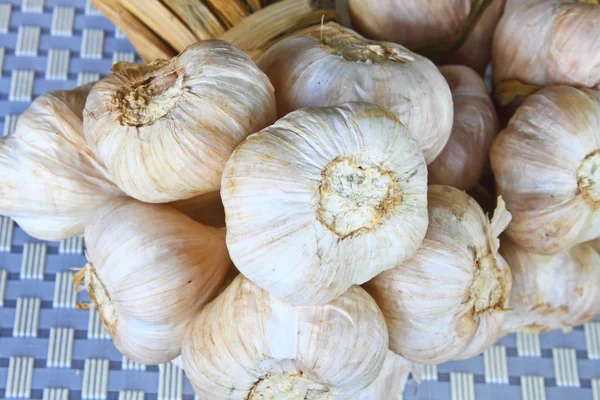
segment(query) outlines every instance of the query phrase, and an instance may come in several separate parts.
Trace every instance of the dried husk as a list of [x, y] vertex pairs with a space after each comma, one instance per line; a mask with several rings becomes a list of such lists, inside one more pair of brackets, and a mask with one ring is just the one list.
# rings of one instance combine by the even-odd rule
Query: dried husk
[[507, 231], [509, 237], [527, 250], [543, 254], [551, 254], [565, 250], [579, 243], [600, 237], [600, 167], [600, 153], [600, 94], [596, 91], [560, 86], [544, 89], [528, 97], [518, 109], [506, 128], [495, 139], [490, 152], [491, 163], [498, 192], [505, 200], [513, 219]]
[[349, 399], [376, 379], [382, 368], [387, 354], [388, 336], [384, 319], [372, 298], [360, 287], [354, 286], [340, 297], [325, 305], [296, 307], [286, 303], [258, 287], [240, 274], [226, 290], [200, 312], [187, 329], [182, 350], [183, 367], [197, 394], [204, 399], [244, 399], [253, 400], [270, 398], [287, 399]]
[[82, 118], [83, 106], [92, 84], [69, 91], [49, 92], [37, 98], [19, 118], [14, 133], [0, 140], [0, 213], [12, 218], [30, 235], [43, 240], [58, 241], [69, 237], [83, 234], [85, 226], [94, 211], [108, 199], [125, 195], [110, 180], [105, 168], [89, 149], [83, 135]]
[[217, 295], [229, 270], [230, 262], [225, 244], [225, 233], [223, 229], [210, 228], [197, 223], [178, 211], [166, 205], [146, 204], [130, 199], [109, 202], [101, 207], [85, 230], [88, 264], [73, 278], [76, 284], [84, 283], [89, 295], [117, 349], [128, 358], [141, 364], [158, 364], [168, 362], [180, 354], [184, 331], [191, 320], [207, 302]]
[[305, 305], [324, 304], [339, 296], [354, 284], [361, 284], [386, 269], [392, 268], [415, 252], [422, 240], [427, 227], [426, 172], [425, 162], [416, 142], [408, 137], [406, 130], [393, 114], [375, 105], [364, 103], [349, 103], [338, 107], [306, 108], [290, 113], [275, 124], [249, 137], [235, 151], [227, 163], [223, 176], [221, 194], [227, 217], [227, 243], [233, 262], [245, 276], [261, 287], [291, 304]]
[[419, 143], [428, 163], [432, 162], [443, 149], [451, 133], [453, 113], [451, 92], [445, 80], [433, 63], [395, 43], [369, 41], [351, 30], [334, 23], [329, 23], [323, 26], [314, 26], [282, 40], [269, 49], [259, 62], [259, 66], [269, 77], [275, 88], [279, 117], [283, 116], [292, 111], [303, 107], [332, 106], [351, 101], [371, 102], [391, 110], [407, 126], [410, 136]]
[[217, 38], [225, 32], [225, 28], [207, 5], [203, 1], [197, 0], [162, 0], [189, 28], [198, 40], [207, 40]]
[[401, 263], [395, 268], [383, 272], [363, 286], [372, 295], [385, 316], [390, 335], [390, 349], [410, 361], [422, 364], [436, 364], [452, 360], [470, 358], [480, 353], [497, 341], [501, 332], [501, 328], [508, 303], [511, 285], [510, 268], [497, 252], [499, 245], [498, 235], [504, 230], [510, 220], [510, 214], [505, 210], [503, 200], [498, 197], [498, 205], [490, 222], [476, 202], [465, 193], [449, 186], [431, 185], [428, 194], [429, 226], [424, 241], [413, 257]]
[[513, 282], [510, 304], [511, 312], [506, 315], [503, 327], [505, 333], [519, 331], [540, 333], [558, 329], [568, 332], [575, 326], [583, 324], [591, 320], [600, 313], [600, 245], [600, 241], [579, 244], [568, 250], [552, 255], [539, 255], [523, 249], [507, 238], [503, 238], [500, 252], [509, 264], [512, 272]]
[[412, 50], [429, 57], [437, 63], [467, 65], [482, 75], [490, 59], [492, 39], [495, 27], [501, 15], [505, 0], [350, 0], [349, 5], [353, 26], [364, 35], [373, 39], [397, 42]]
[[117, 64], [112, 74], [99, 81], [90, 92], [84, 112], [84, 129], [87, 141], [94, 153], [104, 162], [117, 185], [130, 196], [146, 202], [166, 202], [184, 199], [219, 190], [222, 170], [233, 149], [247, 136], [272, 123], [276, 117], [275, 101], [272, 87], [266, 76], [257, 68], [247, 55], [226, 42], [218, 41], [204, 41], [189, 47], [177, 57], [169, 61], [162, 61], [142, 66], [128, 63]]
[[440, 66], [440, 71], [448, 83], [453, 96], [454, 114], [454, 122], [451, 135], [441, 154], [428, 166], [430, 184], [438, 184], [449, 185], [467, 191], [478, 183], [488, 165], [488, 155], [493, 139], [499, 130], [499, 121], [491, 98], [484, 81], [474, 70], [464, 66]]

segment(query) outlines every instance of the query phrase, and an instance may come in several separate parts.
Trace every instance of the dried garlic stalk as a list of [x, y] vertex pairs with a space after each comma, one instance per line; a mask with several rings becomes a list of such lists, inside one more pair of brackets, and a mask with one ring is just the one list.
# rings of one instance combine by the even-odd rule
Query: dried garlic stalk
[[220, 23], [218, 19], [204, 2], [200, 0], [162, 0], [189, 28], [198, 40], [207, 40], [217, 38], [225, 32], [225, 27]]

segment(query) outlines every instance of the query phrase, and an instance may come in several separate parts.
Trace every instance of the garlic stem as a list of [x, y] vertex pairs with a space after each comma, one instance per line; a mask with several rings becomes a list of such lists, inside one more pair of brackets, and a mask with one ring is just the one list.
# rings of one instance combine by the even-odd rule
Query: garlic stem
[[415, 59], [411, 52], [402, 48], [395, 46], [386, 46], [385, 42], [378, 42], [365, 39], [356, 34], [341, 30], [332, 35], [326, 35], [321, 38], [321, 47], [329, 53], [340, 56], [350, 61], [370, 62], [375, 63], [385, 61], [389, 61], [406, 63], [414, 61]]
[[211, 10], [203, 1], [193, 0], [162, 0], [187, 26], [193, 33], [198, 40], [206, 40], [213, 39], [223, 34], [226, 29], [221, 23]]

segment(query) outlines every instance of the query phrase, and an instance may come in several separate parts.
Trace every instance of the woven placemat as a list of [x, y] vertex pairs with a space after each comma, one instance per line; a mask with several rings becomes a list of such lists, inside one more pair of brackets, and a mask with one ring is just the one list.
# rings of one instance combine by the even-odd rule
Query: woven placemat
[[[65, 399], [194, 399], [193, 390], [181, 370], [171, 365], [143, 366], [123, 358], [110, 342], [95, 312], [74, 310], [76, 300], [85, 300], [85, 294], [77, 295], [71, 287], [72, 268], [85, 265], [82, 238], [73, 238], [59, 243], [38, 241], [28, 236], [8, 218], [0, 217], [0, 398]], [[0, 135], [10, 135], [18, 117], [34, 98], [47, 91], [69, 88], [98, 79], [117, 61], [139, 61], [127, 39], [86, 0], [0, 0]], [[591, 322], [567, 335], [557, 332], [543, 335], [523, 334], [507, 336], [483, 355], [470, 360], [427, 367], [417, 392], [414, 380], [410, 380], [403, 398], [472, 400], [477, 399], [572, 400], [589, 399], [600, 400], [600, 322]]]

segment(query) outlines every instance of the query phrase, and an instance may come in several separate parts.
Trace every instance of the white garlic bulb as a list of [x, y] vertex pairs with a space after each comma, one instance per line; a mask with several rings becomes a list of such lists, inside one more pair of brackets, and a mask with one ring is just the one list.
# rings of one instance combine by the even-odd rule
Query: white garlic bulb
[[502, 12], [505, 0], [353, 0], [349, 0], [349, 7], [353, 26], [367, 37], [379, 40], [393, 41], [401, 44], [414, 51], [422, 52], [438, 63], [449, 64], [464, 64], [483, 74], [490, 58], [493, 33]]
[[498, 192], [505, 200], [513, 219], [507, 231], [511, 239], [526, 249], [537, 253], [548, 254], [555, 253], [600, 236], [600, 92], [566, 87], [552, 87], [540, 91], [528, 97], [518, 109], [506, 128], [495, 139], [490, 152], [490, 157]]
[[340, 297], [323, 306], [293, 306], [280, 300], [239, 275], [224, 292], [204, 308], [190, 324], [185, 334], [182, 352], [183, 367], [197, 394], [204, 400], [229, 399], [251, 400], [266, 399], [344, 399], [355, 394], [375, 380], [382, 368], [388, 349], [388, 335], [383, 316], [372, 298], [360, 287], [354, 286]]
[[505, 334], [516, 331], [545, 332], [555, 329], [570, 331], [572, 327], [588, 322], [600, 313], [600, 241], [579, 244], [568, 250], [552, 255], [539, 255], [523, 249], [507, 238], [503, 238], [500, 252], [509, 264], [514, 279], [509, 307], [514, 311], [506, 314], [504, 325]]
[[125, 356], [134, 361], [145, 364], [158, 364], [168, 362], [180, 354], [185, 328], [201, 307], [217, 295], [229, 269], [230, 261], [227, 253], [224, 230], [203, 226], [167, 205], [146, 204], [130, 199], [109, 202], [100, 209], [84, 231], [89, 263], [73, 278], [76, 284], [83, 282], [115, 345]]
[[439, 69], [448, 83], [452, 92], [454, 108], [454, 124], [450, 138], [442, 152], [428, 167], [430, 184], [438, 184], [449, 185], [464, 190], [469, 190], [478, 182], [487, 166], [489, 150], [494, 137], [499, 130], [499, 122], [493, 103], [483, 79], [473, 70], [464, 66], [444, 66]]
[[[600, 19], [600, 6], [597, 0], [508, 0], [505, 12], [499, 23], [494, 35], [493, 50], [493, 78], [495, 85], [504, 84], [514, 81], [544, 86], [561, 85], [592, 87], [600, 85], [600, 31], [597, 26]], [[498, 95], [506, 90], [497, 87]]]
[[275, 124], [249, 137], [234, 151], [224, 170], [221, 194], [227, 218], [227, 245], [234, 264], [248, 279], [291, 304], [309, 305], [327, 303], [343, 293], [354, 284], [362, 284], [384, 270], [392, 268], [415, 252], [424, 237], [427, 228], [426, 165], [416, 142], [407, 136], [406, 130], [394, 115], [382, 108], [369, 103], [349, 103], [338, 107], [306, 108], [290, 113]]
[[86, 103], [84, 113], [84, 130], [87, 141], [94, 152], [104, 163], [117, 185], [130, 196], [146, 202], [166, 202], [183, 199], [218, 190], [223, 167], [234, 148], [247, 136], [272, 123], [276, 117], [273, 89], [267, 78], [254, 64], [248, 56], [228, 43], [220, 41], [204, 41], [192, 45], [170, 61], [159, 61], [146, 65], [118, 63], [112, 74], [99, 81], [92, 89]]
[[329, 23], [323, 26], [316, 26], [282, 40], [269, 49], [258, 64], [273, 83], [276, 93], [278, 113], [281, 117], [294, 110], [309, 106], [332, 106], [351, 101], [361, 101], [373, 103], [393, 111], [407, 128], [410, 136], [418, 142], [428, 164], [434, 160], [444, 147], [451, 133], [453, 113], [451, 93], [446, 82], [433, 63], [397, 44], [367, 40], [353, 31], [334, 23]]
[[82, 118], [83, 107], [91, 85], [86, 85], [73, 90], [51, 92], [38, 97], [19, 118], [14, 133], [0, 140], [0, 213], [12, 218], [30, 235], [43, 240], [58, 241], [72, 236], [81, 235], [90, 216], [99, 206], [110, 198], [124, 195], [108, 178], [107, 171], [89, 149], [83, 135]]
[[498, 205], [490, 222], [478, 204], [465, 193], [449, 186], [431, 185], [428, 195], [429, 225], [425, 239], [415, 255], [395, 268], [382, 273], [364, 285], [375, 300], [386, 318], [390, 336], [390, 349], [408, 360], [423, 364], [438, 364], [449, 360], [470, 358], [483, 351], [498, 339], [505, 311], [509, 298], [511, 283], [510, 271], [507, 264], [497, 252], [499, 245], [498, 235], [503, 231], [510, 220], [510, 214], [505, 210], [503, 200], [498, 197]]

